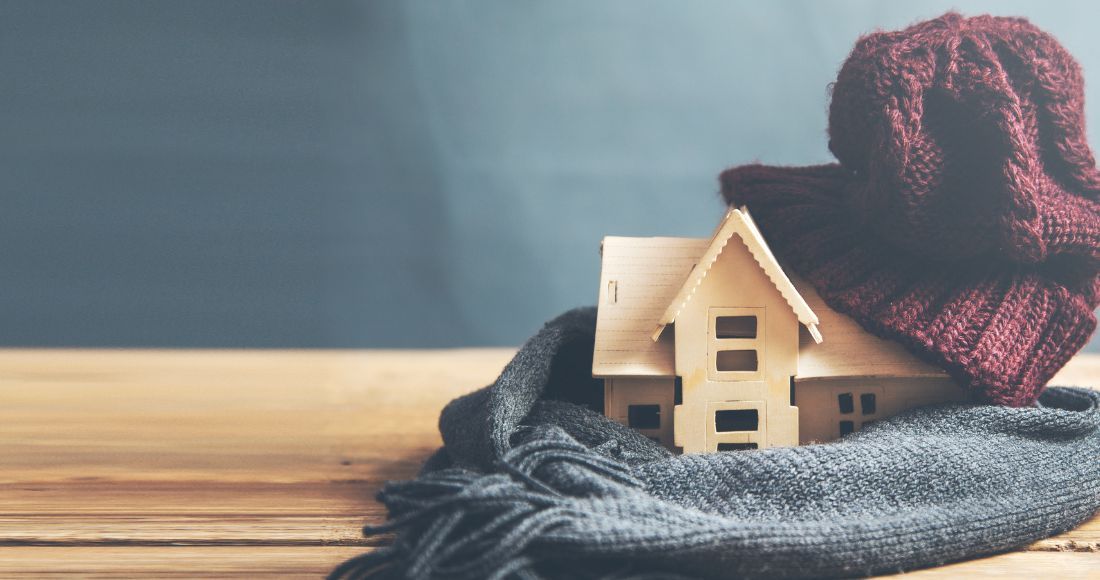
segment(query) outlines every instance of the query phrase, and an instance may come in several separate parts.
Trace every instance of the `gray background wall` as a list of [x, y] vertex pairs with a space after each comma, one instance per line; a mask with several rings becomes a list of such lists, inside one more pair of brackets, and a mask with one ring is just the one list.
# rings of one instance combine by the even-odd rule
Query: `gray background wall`
[[[517, 344], [554, 313], [595, 300], [599, 239], [604, 235], [706, 235], [721, 212], [714, 176], [725, 166], [751, 161], [805, 165], [829, 160], [825, 139], [826, 88], [858, 34], [877, 27], [895, 28], [948, 10], [1025, 15], [1056, 35], [1080, 60], [1092, 85], [1100, 85], [1100, 2], [640, 2], [636, 1], [456, 2], [29, 1], [0, 3], [0, 345], [410, 347]], [[1098, 94], [1088, 97], [1089, 119], [1097, 119]]]

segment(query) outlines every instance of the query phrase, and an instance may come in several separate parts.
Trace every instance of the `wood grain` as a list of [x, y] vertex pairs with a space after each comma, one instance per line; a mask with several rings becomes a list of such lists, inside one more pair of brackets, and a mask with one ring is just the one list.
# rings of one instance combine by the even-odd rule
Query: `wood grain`
[[201, 547], [99, 547], [74, 546], [70, 547], [0, 547], [0, 578], [61, 576], [85, 578], [190, 578], [201, 577], [234, 578], [280, 577], [295, 578], [320, 578], [342, 561], [365, 551], [361, 548], [335, 547], [235, 546]]
[[[491, 382], [514, 353], [509, 348], [441, 351], [98, 351], [0, 350], [0, 458], [0, 578], [75, 573], [85, 577], [180, 576], [252, 577], [270, 575], [317, 577], [342, 560], [386, 540], [361, 538], [360, 526], [384, 520], [384, 511], [372, 498], [385, 480], [413, 477], [420, 464], [440, 443], [436, 428], [437, 413], [448, 400]], [[1100, 568], [1100, 520], [1095, 519], [1075, 531], [1036, 543], [1027, 550], [920, 572], [923, 576], [1033, 577], [1039, 574], [1084, 577]], [[1100, 384], [1100, 356], [1078, 356], [1055, 381], [1061, 384]]]

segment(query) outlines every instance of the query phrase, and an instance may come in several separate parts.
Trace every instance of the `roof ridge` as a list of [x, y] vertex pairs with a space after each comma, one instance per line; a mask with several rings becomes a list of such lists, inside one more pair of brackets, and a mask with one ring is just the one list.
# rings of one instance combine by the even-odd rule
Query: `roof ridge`
[[[750, 231], [757, 239], [761, 251], [765, 253], [768, 262], [776, 267], [772, 268], [763, 262], [751, 245], [746, 244], [755, 261], [756, 261], [777, 290], [810, 332], [816, 343], [820, 343], [823, 339], [818, 328], [819, 320], [781, 266], [749, 213], [746, 209], [743, 213], [745, 222]], [[782, 277], [777, 280], [776, 275]], [[777, 270], [774, 274], [771, 270]]]
[[[672, 302], [658, 321], [651, 338], [656, 341], [668, 325], [674, 322], [693, 297], [714, 264], [721, 255], [733, 235], [737, 234], [757, 264], [801, 322], [805, 325], [816, 342], [820, 343], [823, 339], [817, 327], [819, 320], [782, 269], [746, 208], [730, 208], [712, 238], [711, 244], [696, 265], [696, 269], [703, 268], [698, 273], [693, 269]], [[720, 236], [722, 244], [716, 246]], [[746, 234], [752, 238], [751, 243]]]

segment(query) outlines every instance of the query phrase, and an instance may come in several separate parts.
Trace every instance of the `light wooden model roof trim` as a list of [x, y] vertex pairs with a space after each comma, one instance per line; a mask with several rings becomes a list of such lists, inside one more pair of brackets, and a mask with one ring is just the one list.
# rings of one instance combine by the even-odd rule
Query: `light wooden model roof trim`
[[823, 338], [818, 328], [819, 319], [782, 269], [748, 212], [747, 208], [735, 208], [729, 210], [705, 251], [658, 322], [650, 338], [655, 342], [660, 338], [667, 325], [672, 324], [690, 301], [733, 235], [738, 235], [749, 249], [755, 260], [784, 299], [792, 309], [798, 319], [807, 329], [815, 342], [821, 343]]

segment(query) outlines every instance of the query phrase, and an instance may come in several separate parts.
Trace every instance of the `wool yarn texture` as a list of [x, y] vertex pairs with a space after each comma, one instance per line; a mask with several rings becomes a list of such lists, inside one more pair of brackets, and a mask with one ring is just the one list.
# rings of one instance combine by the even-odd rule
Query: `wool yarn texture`
[[598, 413], [603, 388], [589, 373], [595, 328], [595, 309], [580, 309], [555, 318], [525, 344], [493, 385], [451, 402], [439, 418], [444, 447], [429, 460], [417, 480], [387, 484], [378, 496], [390, 511], [388, 524], [366, 529], [369, 535], [397, 532], [393, 543], [348, 561], [333, 572], [332, 578], [494, 579], [677, 578], [800, 578], [849, 577], [909, 570], [1014, 549], [1079, 525], [1100, 507], [1100, 392], [1052, 386], [1030, 408], [960, 403], [922, 408], [886, 419], [831, 444], [679, 456]]
[[720, 175], [722, 194], [731, 205], [748, 207], [783, 264], [809, 281], [831, 307], [852, 317], [872, 333], [900, 342], [924, 359], [938, 365], [990, 402], [1013, 406], [1033, 404], [1047, 381], [1087, 343], [1096, 326], [1094, 311], [1100, 303], [1100, 174], [1085, 136], [1083, 81], [1079, 65], [1055, 39], [1023, 19], [982, 16], [968, 18], [951, 13], [899, 31], [873, 33], [860, 39], [837, 76], [829, 111], [829, 147], [839, 163], [812, 167], [740, 166]]

